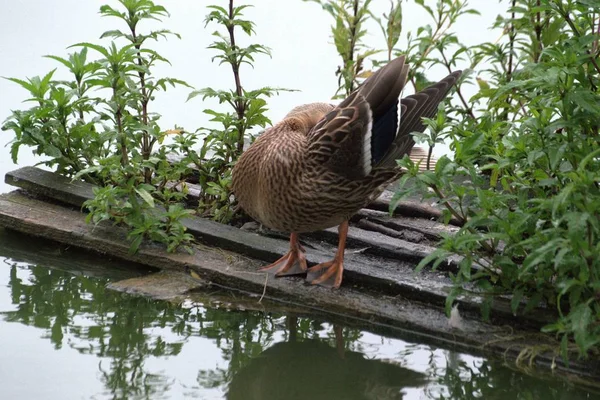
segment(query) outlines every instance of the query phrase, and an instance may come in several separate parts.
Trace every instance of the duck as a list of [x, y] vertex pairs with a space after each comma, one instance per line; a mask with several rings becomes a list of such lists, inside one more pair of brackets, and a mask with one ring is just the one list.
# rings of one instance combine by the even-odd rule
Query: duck
[[[305, 274], [309, 283], [336, 289], [341, 286], [344, 267], [344, 255], [350, 216], [376, 199], [390, 183], [399, 178], [403, 172], [396, 162], [410, 152], [415, 144], [411, 133], [425, 131], [422, 117], [431, 118], [437, 113], [439, 104], [444, 100], [461, 75], [461, 71], [455, 71], [440, 81], [410, 96], [399, 98], [406, 84], [409, 68], [404, 55], [394, 59], [368, 77], [362, 84], [337, 105], [320, 102], [301, 105], [294, 108], [279, 122], [264, 131], [238, 159], [232, 170], [232, 191], [240, 207], [251, 217], [269, 229], [290, 233], [290, 245], [288, 253], [269, 265], [260, 269], [278, 277], [292, 275]], [[332, 260], [308, 268], [305, 251], [299, 240], [299, 234], [330, 228], [338, 225], [338, 248]]]

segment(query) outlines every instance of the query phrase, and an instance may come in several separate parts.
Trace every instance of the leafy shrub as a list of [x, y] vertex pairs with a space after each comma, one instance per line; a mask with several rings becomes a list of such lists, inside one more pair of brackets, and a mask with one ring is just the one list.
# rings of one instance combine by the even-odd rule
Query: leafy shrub
[[[127, 29], [106, 31], [100, 37], [111, 41], [105, 46], [93, 43], [79, 43], [70, 47], [81, 49], [65, 58], [50, 56], [69, 70], [73, 79], [69, 81], [53, 80], [54, 70], [44, 76], [26, 80], [8, 78], [29, 91], [34, 107], [24, 111], [14, 111], [2, 127], [16, 134], [11, 149], [12, 158], [16, 163], [20, 146], [33, 146], [35, 152], [48, 158], [43, 163], [70, 177], [83, 179], [100, 186], [95, 190], [95, 198], [84, 203], [89, 211], [88, 221], [96, 223], [107, 220], [128, 226], [132, 252], [136, 251], [145, 237], [165, 244], [170, 252], [188, 244], [194, 239], [186, 231], [180, 220], [195, 212], [184, 208], [187, 189], [185, 178], [191, 175], [191, 163], [198, 168], [201, 193], [200, 212], [224, 223], [232, 219], [234, 206], [229, 186], [232, 166], [243, 150], [244, 140], [255, 126], [265, 127], [270, 122], [264, 114], [266, 107], [265, 97], [273, 95], [278, 90], [269, 87], [245, 92], [240, 83], [240, 68], [243, 63], [252, 64], [257, 53], [270, 54], [266, 47], [254, 44], [242, 49], [235, 44], [235, 28], [241, 28], [248, 36], [254, 32], [254, 23], [241, 18], [245, 6], [234, 7], [231, 0], [228, 9], [213, 5], [205, 22], [215, 21], [226, 29], [226, 35], [217, 34], [217, 41], [210, 46], [219, 53], [214, 58], [232, 67], [236, 88], [230, 91], [207, 88], [193, 92], [190, 96], [215, 97], [233, 107], [234, 113], [205, 110], [223, 129], [200, 128], [193, 134], [180, 128], [164, 130], [159, 125], [160, 115], [153, 110], [152, 101], [157, 93], [175, 85], [191, 87], [179, 79], [154, 76], [155, 64], [169, 62], [148, 45], [153, 41], [178, 35], [166, 29], [142, 33], [139, 26], [149, 20], [159, 21], [168, 16], [167, 9], [148, 0], [119, 0], [119, 9], [104, 4], [100, 9], [101, 16], [118, 19]], [[90, 62], [88, 52], [92, 52], [98, 57]]]
[[[557, 310], [558, 320], [542, 329], [562, 336], [561, 351], [566, 359], [572, 337], [581, 356], [597, 350], [600, 338], [600, 140], [599, 134], [600, 100], [597, 90], [600, 81], [598, 20], [600, 3], [594, 1], [514, 0], [508, 8], [506, 18], [499, 17], [494, 26], [505, 29], [504, 40], [467, 47], [452, 36], [442, 36], [436, 40], [427, 37], [434, 49], [422, 62], [426, 66], [441, 64], [451, 70], [468, 61], [467, 75], [477, 73], [478, 93], [469, 101], [460, 95], [460, 105], [441, 112], [435, 120], [428, 121], [433, 136], [450, 140], [454, 158], [442, 157], [434, 170], [421, 173], [407, 158], [400, 163], [410, 171], [402, 181], [412, 180], [420, 193], [445, 205], [446, 220], [454, 217], [462, 223], [461, 231], [443, 239], [440, 249], [419, 264], [419, 269], [432, 262], [435, 267], [452, 253], [463, 257], [459, 270], [452, 276], [456, 287], [447, 300], [448, 309], [457, 295], [465, 292], [464, 283], [474, 282], [487, 300], [483, 306], [484, 315], [488, 315], [491, 302], [496, 295], [512, 294], [512, 312], [528, 312], [542, 303]], [[461, 3], [441, 1], [431, 16], [442, 15], [449, 20]], [[398, 192], [399, 198], [413, 189]]]
[[203, 215], [212, 217], [221, 222], [229, 222], [233, 216], [234, 202], [231, 191], [231, 169], [244, 150], [245, 138], [254, 139], [249, 134], [253, 128], [259, 127], [264, 128], [272, 122], [266, 117], [267, 105], [265, 98], [287, 89], [265, 87], [253, 90], [246, 90], [241, 86], [240, 69], [243, 64], [253, 66], [255, 57], [261, 54], [270, 56], [270, 50], [261, 44], [251, 44], [243, 48], [236, 44], [235, 30], [240, 27], [247, 36], [254, 34], [255, 23], [243, 19], [243, 10], [250, 5], [234, 6], [234, 0], [230, 0], [228, 9], [215, 5], [207, 7], [212, 11], [205, 17], [205, 25], [216, 24], [225, 32], [217, 31], [213, 34], [217, 39], [208, 47], [218, 53], [212, 59], [218, 61], [219, 65], [228, 64], [233, 72], [234, 90], [216, 90], [212, 88], [205, 88], [191, 92], [188, 100], [201, 95], [203, 100], [209, 98], [218, 99], [219, 103], [226, 103], [230, 108], [231, 112], [221, 112], [209, 109], [203, 111], [211, 117], [211, 121], [221, 125], [219, 129], [200, 128], [204, 141], [199, 153], [186, 146], [188, 156], [200, 171], [201, 198], [199, 207]]
[[[15, 163], [20, 145], [36, 146], [36, 153], [49, 157], [45, 164], [55, 167], [61, 173], [74, 178], [81, 178], [101, 186], [95, 189], [95, 198], [84, 203], [89, 210], [88, 221], [98, 223], [107, 219], [130, 227], [131, 250], [135, 252], [145, 237], [165, 243], [170, 252], [192, 240], [181, 223], [181, 218], [194, 212], [183, 208], [184, 192], [176, 190], [182, 181], [182, 173], [187, 172], [181, 165], [173, 167], [167, 162], [165, 147], [154, 152], [155, 145], [161, 142], [169, 131], [163, 131], [159, 125], [160, 115], [152, 112], [151, 103], [157, 92], [178, 85], [190, 86], [183, 81], [172, 78], [156, 78], [152, 72], [156, 63], [169, 61], [147, 46], [150, 41], [166, 36], [179, 36], [165, 29], [140, 33], [139, 25], [146, 20], [159, 20], [169, 15], [166, 9], [147, 0], [119, 0], [122, 11], [106, 5], [100, 7], [100, 15], [120, 19], [128, 29], [107, 31], [100, 37], [112, 39], [107, 46], [91, 43], [80, 43], [70, 46], [81, 49], [65, 58], [49, 56], [71, 71], [72, 81], [52, 81], [53, 71], [42, 78], [35, 77], [26, 81], [10, 78], [29, 91], [37, 105], [25, 111], [15, 111], [2, 128], [14, 130], [16, 137], [12, 144], [12, 156]], [[96, 60], [88, 61], [88, 51], [93, 51], [97, 56]], [[167, 181], [177, 183], [167, 186]]]
[[[581, 356], [597, 351], [600, 340], [600, 139], [599, 133], [600, 101], [599, 26], [600, 2], [593, 0], [578, 1], [544, 0], [511, 0], [505, 17], [499, 15], [493, 27], [503, 29], [503, 37], [497, 42], [465, 46], [451, 29], [463, 15], [479, 13], [464, 0], [415, 1], [432, 20], [413, 32], [406, 32], [407, 47], [398, 51], [395, 47], [402, 32], [402, 0], [393, 1], [389, 12], [378, 18], [369, 10], [370, 0], [311, 0], [320, 4], [334, 19], [332, 37], [343, 62], [336, 73], [340, 76], [340, 91], [352, 89], [358, 79], [369, 75], [361, 54], [373, 55], [380, 53], [361, 44], [369, 18], [375, 19], [383, 33], [388, 60], [404, 53], [410, 66], [409, 83], [416, 91], [428, 86], [427, 72], [432, 66], [449, 70], [464, 69], [463, 78], [456, 88], [456, 101], [443, 107], [435, 118], [427, 120], [428, 132], [414, 135], [416, 142], [427, 142], [431, 150], [437, 143], [450, 142], [453, 157], [442, 156], [433, 170], [422, 172], [407, 156], [398, 163], [407, 169], [391, 207], [391, 212], [405, 195], [416, 194], [435, 200], [443, 206], [446, 223], [453, 217], [462, 225], [458, 234], [444, 237], [438, 250], [418, 264], [417, 271], [430, 264], [435, 268], [452, 254], [463, 257], [458, 270], [450, 275], [455, 285], [447, 300], [448, 313], [457, 295], [469, 293], [467, 283], [476, 285], [477, 294], [485, 297], [482, 307], [483, 317], [488, 318], [491, 303], [497, 295], [510, 295], [513, 312], [530, 312], [534, 307], [544, 304], [557, 310], [557, 321], [542, 329], [561, 337], [560, 350], [564, 358], [574, 345]], [[479, 91], [469, 100], [464, 94], [464, 84], [476, 83]]]

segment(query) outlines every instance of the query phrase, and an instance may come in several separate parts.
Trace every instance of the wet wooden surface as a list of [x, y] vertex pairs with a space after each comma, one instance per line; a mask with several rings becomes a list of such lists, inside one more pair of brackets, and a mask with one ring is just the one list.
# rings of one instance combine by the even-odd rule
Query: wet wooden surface
[[[363, 209], [353, 219], [348, 236], [343, 286], [384, 293], [393, 296], [399, 296], [442, 307], [452, 284], [445, 271], [456, 269], [456, 258], [440, 266], [438, 271], [423, 270], [419, 275], [414, 273], [415, 266], [424, 257], [434, 251], [435, 235], [454, 233], [457, 228], [426, 219], [399, 217], [391, 217], [386, 213]], [[289, 243], [286, 234], [268, 231], [257, 232], [257, 223], [247, 231], [201, 218], [193, 217], [182, 221], [189, 231], [203, 244], [227, 250], [269, 263], [276, 260], [288, 251]], [[70, 179], [32, 167], [25, 167], [8, 173], [5, 178], [6, 183], [25, 189], [30, 194], [66, 204], [81, 209], [84, 200], [92, 198], [92, 185], [83, 183], [73, 184]], [[307, 262], [311, 265], [330, 260], [335, 252], [337, 244], [337, 232], [336, 227], [323, 231], [301, 236], [301, 240], [307, 249]], [[509, 299], [496, 299], [492, 305], [493, 323], [516, 323], [539, 328], [553, 320], [554, 316], [544, 308], [526, 317], [512, 315]], [[456, 299], [462, 310], [476, 317], [480, 312], [481, 298], [475, 296], [463, 297]], [[390, 229], [403, 239], [374, 231], [372, 226], [365, 229], [364, 224], [370, 224], [382, 229]]]
[[[415, 264], [430, 245], [414, 243], [410, 254], [403, 254], [406, 240], [392, 237], [360, 228], [353, 228], [347, 259], [345, 278], [342, 288], [336, 291], [306, 284], [301, 277], [275, 279], [257, 270], [260, 266], [281, 256], [288, 248], [287, 240], [274, 233], [267, 236], [198, 218], [190, 218], [185, 221], [188, 230], [196, 236], [201, 244], [194, 246], [194, 255], [182, 252], [168, 254], [160, 244], [144, 243], [137, 254], [130, 254], [125, 231], [106, 222], [95, 226], [85, 223], [85, 215], [80, 211], [82, 202], [91, 196], [91, 185], [73, 184], [69, 180], [35, 168], [24, 168], [7, 174], [6, 181], [27, 190], [0, 195], [0, 226], [96, 252], [101, 258], [105, 255], [166, 271], [193, 273], [198, 278], [197, 282], [189, 281], [190, 286], [173, 284], [184, 293], [207, 284], [243, 291], [265, 299], [286, 303], [292, 306], [350, 318], [364, 325], [404, 332], [453, 348], [515, 359], [523, 348], [543, 344], [559, 345], [550, 338], [538, 333], [539, 327], [551, 317], [541, 311], [525, 318], [512, 316], [505, 301], [494, 302], [494, 325], [479, 321], [478, 297], [461, 298], [459, 307], [464, 318], [459, 326], [450, 323], [442, 308], [450, 283], [444, 271], [413, 273]], [[309, 236], [306, 243], [309, 263], [313, 264], [331, 258], [336, 233], [325, 231]], [[557, 369], [600, 378], [600, 365], [595, 361], [580, 363], [574, 360], [567, 369], [557, 357]], [[536, 363], [549, 367], [556, 355], [545, 353], [537, 356]], [[392, 218], [369, 211], [357, 221], [369, 221], [373, 218]], [[140, 280], [138, 294], [144, 294], [144, 287], [151, 285]], [[131, 281], [122, 283], [122, 291], [135, 286]], [[397, 222], [389, 219], [383, 226]], [[415, 224], [401, 220], [397, 224]], [[427, 228], [435, 230], [435, 223]], [[424, 224], [417, 224], [421, 230]]]

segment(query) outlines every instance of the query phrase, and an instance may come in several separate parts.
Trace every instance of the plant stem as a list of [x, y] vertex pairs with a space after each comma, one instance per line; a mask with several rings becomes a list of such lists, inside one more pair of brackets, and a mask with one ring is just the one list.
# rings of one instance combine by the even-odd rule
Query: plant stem
[[[514, 9], [516, 6], [516, 0], [512, 0], [512, 6], [513, 10], [511, 14], [511, 24], [509, 38], [509, 55], [508, 66], [506, 75], [507, 83], [512, 80], [513, 67], [514, 49], [514, 45], [516, 38], [516, 32], [514, 23], [515, 17], [515, 13]], [[507, 101], [510, 106], [510, 98], [508, 98]]]
[[[536, 34], [536, 39], [537, 51], [533, 55], [533, 63], [539, 63], [543, 48], [541, 37], [542, 31], [541, 17], [541, 13], [539, 10], [536, 14], [536, 18], [534, 26], [535, 36]], [[537, 0], [537, 7], [539, 8], [541, 5], [541, 0]]]
[[[144, 127], [142, 134], [142, 146], [141, 151], [143, 160], [148, 160], [150, 157], [152, 145], [149, 138], [148, 127], [148, 106], [150, 98], [147, 88], [145, 77], [145, 73], [141, 69], [144, 65], [140, 51], [141, 49], [141, 43], [138, 43], [138, 38], [135, 30], [136, 25], [132, 25], [130, 28], [133, 44], [137, 51], [136, 62], [140, 69], [138, 73], [140, 81], [141, 97], [141, 120]], [[152, 172], [149, 167], [144, 167], [144, 182], [150, 185], [152, 178]]]
[[431, 188], [442, 202], [442, 203], [450, 212], [454, 217], [458, 220], [459, 224], [464, 225], [467, 221], [465, 217], [457, 212], [451, 204], [446, 200], [444, 199], [446, 198], [439, 188], [435, 185], [430, 185]]
[[113, 84], [113, 100], [116, 104], [115, 121], [117, 125], [117, 135], [119, 139], [121, 147], [121, 162], [122, 166], [126, 166], [129, 162], [127, 150], [127, 144], [125, 134], [123, 130], [122, 117], [122, 106], [118, 102], [117, 83], [116, 80]]
[[434, 144], [433, 144], [429, 146], [429, 148], [428, 153], [426, 167], [428, 171], [430, 168], [430, 163], [434, 146]]
[[[514, 60], [514, 46], [516, 39], [517, 35], [514, 22], [516, 17], [514, 10], [516, 6], [516, 0], [512, 0], [511, 24], [510, 28], [509, 39], [509, 45], [508, 64], [506, 70], [506, 83], [511, 82], [513, 78]], [[508, 120], [511, 104], [513, 99], [510, 94], [507, 94], [506, 101], [507, 107], [502, 113], [500, 117], [501, 119]], [[519, 113], [515, 113], [515, 116]]]
[[[240, 69], [241, 61], [235, 55], [231, 60], [230, 64], [231, 64], [235, 82], [235, 89], [237, 98], [235, 100], [235, 110], [237, 114], [238, 121], [235, 124], [238, 130], [237, 153], [238, 156], [242, 154], [243, 150], [245, 135], [245, 130], [243, 124], [243, 120], [245, 116], [246, 103], [242, 100], [243, 94], [240, 77]], [[235, 26], [232, 22], [234, 18], [234, 5], [233, 7], [234, 0], [229, 0], [229, 17], [230, 23], [226, 25], [229, 35], [231, 48], [234, 53], [236, 52], [236, 46], [234, 30]]]
[[122, 112], [120, 106], [115, 115], [117, 123], [117, 129], [119, 138], [120, 136], [121, 150], [121, 162], [122, 166], [126, 166], [128, 164], [129, 160], [128, 161], [127, 147], [125, 135], [123, 131], [122, 122]]
[[[455, 208], [447, 201], [445, 196], [437, 186], [438, 185], [430, 185], [431, 188], [442, 202], [442, 203], [458, 221], [462, 226], [467, 222], [467, 218], [463, 215], [457, 212]], [[493, 249], [486, 241], [478, 242], [485, 250], [488, 254], [493, 255]], [[471, 228], [468, 230], [473, 233], [477, 233]]]
[[[348, 70], [348, 69], [354, 61], [354, 57], [356, 42], [356, 28], [358, 23], [357, 19], [359, 6], [359, 0], [354, 0], [353, 5], [353, 13], [351, 21], [349, 21], [350, 41], [350, 45], [348, 57], [345, 63], [346, 68], [344, 69]], [[354, 89], [354, 81], [358, 72], [358, 64], [354, 65], [354, 70], [349, 78], [351, 78], [346, 83], [347, 93], [345, 94], [349, 95]]]
[[[456, 92], [458, 95], [460, 100], [463, 105], [465, 110], [470, 117], [474, 120], [476, 119], [476, 118], [472, 109], [473, 108], [468, 105], [468, 103], [463, 95], [459, 84], [456, 87]], [[453, 72], [450, 64], [444, 52], [440, 50], [440, 53], [443, 59], [444, 63], [444, 64], [449, 72], [451, 73]]]

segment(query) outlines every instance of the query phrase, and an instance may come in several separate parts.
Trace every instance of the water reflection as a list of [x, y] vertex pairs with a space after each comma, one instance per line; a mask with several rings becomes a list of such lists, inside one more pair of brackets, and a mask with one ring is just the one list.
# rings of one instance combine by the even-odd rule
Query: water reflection
[[[0, 331], [13, 326], [33, 327], [44, 335], [38, 341], [49, 341], [56, 351], [66, 348], [75, 350], [78, 354], [72, 363], [94, 358], [98, 371], [89, 378], [97, 381], [101, 389], [93, 393], [93, 398], [179, 398], [183, 397], [243, 399], [482, 399], [591, 399], [599, 396], [570, 386], [565, 382], [539, 380], [509, 369], [496, 362], [377, 335], [311, 318], [288, 316], [275, 312], [207, 308], [194, 302], [187, 306], [126, 295], [106, 290], [105, 286], [112, 278], [75, 275], [67, 271], [6, 260], [0, 266]], [[34, 360], [26, 367], [44, 374], [45, 359]], [[72, 381], [64, 389], [78, 395], [78, 381]], [[0, 376], [0, 383], [4, 389], [12, 385]], [[18, 364], [20, 358], [6, 361]], [[55, 398], [85, 397], [72, 395]], [[18, 388], [9, 393], [21, 393]]]
[[227, 395], [228, 400], [272, 400], [285, 398], [290, 400], [311, 399], [383, 399], [396, 400], [403, 399], [403, 387], [420, 387], [426, 383], [425, 375], [409, 369], [375, 359], [367, 359], [363, 353], [346, 350], [341, 327], [334, 326], [336, 348], [319, 339], [310, 339], [298, 340], [297, 317], [288, 317], [290, 329], [289, 341], [278, 342], [265, 350], [258, 356], [254, 358], [232, 378]]

